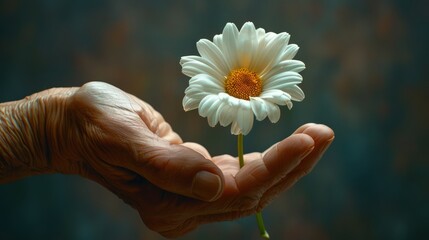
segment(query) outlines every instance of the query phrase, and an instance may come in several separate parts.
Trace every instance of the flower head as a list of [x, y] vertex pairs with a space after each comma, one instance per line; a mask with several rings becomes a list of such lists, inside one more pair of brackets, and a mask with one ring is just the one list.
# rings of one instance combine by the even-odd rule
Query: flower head
[[280, 110], [278, 105], [287, 105], [290, 110], [292, 106], [292, 100], [299, 101], [304, 100], [304, 92], [296, 85], [302, 82], [302, 76], [298, 73], [305, 68], [304, 62], [293, 59], [298, 50], [298, 45], [288, 43], [290, 35], [284, 32], [278, 34], [271, 32], [266, 33], [264, 29], [260, 28], [256, 29], [252, 22], [246, 22], [239, 31], [234, 23], [227, 23], [221, 34], [214, 36], [213, 41], [202, 39], [197, 42], [197, 48], [200, 56], [185, 56], [181, 58], [182, 72], [191, 78], [183, 100], [184, 111], [198, 109], [200, 116], [207, 117], [209, 125], [213, 127], [219, 122], [223, 127], [231, 124], [231, 133], [235, 135], [241, 134], [245, 135], [249, 133], [253, 125], [254, 115], [259, 122], [268, 117], [270, 121], [274, 123], [280, 119]]

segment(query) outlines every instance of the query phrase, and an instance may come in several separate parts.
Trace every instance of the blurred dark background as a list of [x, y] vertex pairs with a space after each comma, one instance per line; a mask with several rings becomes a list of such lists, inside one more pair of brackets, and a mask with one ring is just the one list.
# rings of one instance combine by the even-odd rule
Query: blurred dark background
[[[181, 104], [188, 78], [181, 74], [180, 56], [197, 54], [195, 42], [202, 38], [210, 38], [221, 32], [226, 22], [233, 22], [240, 26], [246, 21], [253, 21], [257, 27], [276, 32], [288, 31], [291, 35], [291, 42], [300, 45], [300, 50], [296, 58], [306, 63], [302, 88], [308, 97], [289, 111], [283, 108], [280, 123], [257, 122], [245, 141], [246, 151], [261, 151], [293, 132], [299, 126], [307, 122], [325, 123], [336, 131], [336, 140], [314, 171], [290, 190], [280, 195], [264, 212], [269, 231], [274, 239], [425, 239], [429, 231], [429, 161], [424, 151], [428, 145], [429, 57], [428, 4], [424, 1], [386, 1], [356, 0], [250, 1], [238, 0], [200, 1], [155, 1], [75, 0], [5, 1], [0, 2], [1, 31], [0, 64], [0, 102], [16, 100], [43, 89], [62, 86], [79, 86], [91, 80], [100, 80], [110, 83], [147, 101], [162, 113], [184, 140], [203, 143], [213, 154], [235, 154], [235, 138], [229, 134], [229, 128], [211, 128], [196, 112], [184, 113]], [[137, 213], [111, 193], [94, 183], [76, 176], [51, 175], [33, 177], [0, 186], [0, 239], [164, 239], [142, 225]], [[259, 239], [253, 216], [242, 220], [205, 225], [181, 239]]]

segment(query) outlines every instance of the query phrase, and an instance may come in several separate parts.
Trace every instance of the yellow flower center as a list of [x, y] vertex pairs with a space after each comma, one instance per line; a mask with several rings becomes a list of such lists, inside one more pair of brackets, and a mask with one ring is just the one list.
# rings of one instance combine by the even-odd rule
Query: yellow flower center
[[262, 91], [262, 84], [261, 80], [255, 72], [253, 72], [246, 68], [240, 68], [230, 72], [226, 79], [225, 84], [225, 89], [228, 94], [237, 98], [248, 100], [252, 97], [259, 96]]

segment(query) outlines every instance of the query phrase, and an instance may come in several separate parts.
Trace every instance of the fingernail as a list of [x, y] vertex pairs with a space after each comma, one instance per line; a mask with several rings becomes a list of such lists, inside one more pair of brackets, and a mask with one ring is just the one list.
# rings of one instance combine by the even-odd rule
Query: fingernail
[[207, 201], [212, 201], [214, 200], [220, 195], [221, 191], [221, 178], [218, 176], [214, 174], [207, 171], [199, 171], [195, 176], [193, 180], [192, 191], [193, 195], [197, 198]]

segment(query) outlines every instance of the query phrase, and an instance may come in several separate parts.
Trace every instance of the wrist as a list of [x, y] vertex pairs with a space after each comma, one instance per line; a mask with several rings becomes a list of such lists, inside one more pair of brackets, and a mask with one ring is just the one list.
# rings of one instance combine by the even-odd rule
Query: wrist
[[29, 96], [22, 100], [0, 104], [0, 183], [16, 180], [27, 176], [57, 172], [56, 164], [52, 156], [52, 135], [58, 134], [63, 123], [66, 110], [67, 100], [75, 89], [51, 89]]
[[0, 106], [0, 112], [1, 116], [0, 125], [0, 146], [1, 150], [0, 155], [0, 182], [7, 182], [31, 175], [49, 172], [46, 155], [48, 151], [47, 146], [42, 137], [44, 129], [44, 120], [43, 116], [45, 111], [40, 100], [30, 99], [23, 99], [23, 100], [5, 103]]

